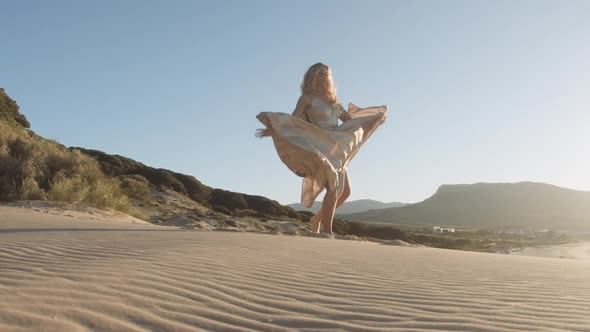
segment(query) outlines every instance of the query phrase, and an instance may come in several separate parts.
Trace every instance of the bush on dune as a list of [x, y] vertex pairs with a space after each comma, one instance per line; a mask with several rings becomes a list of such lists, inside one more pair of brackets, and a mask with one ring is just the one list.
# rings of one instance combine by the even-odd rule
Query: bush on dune
[[149, 200], [150, 196], [150, 184], [148, 180], [144, 177], [140, 175], [129, 175], [121, 177], [121, 185], [122, 189], [126, 192], [129, 197], [137, 200], [141, 202], [145, 202]]
[[93, 180], [83, 175], [75, 175], [71, 177], [67, 177], [58, 175], [55, 180], [49, 192], [48, 199], [56, 201], [63, 201], [77, 203], [87, 203], [103, 208], [107, 207], [126, 212], [130, 212], [131, 205], [127, 196], [121, 190], [119, 180], [112, 178], [105, 178]]
[[233, 215], [232, 211], [225, 207], [226, 206], [216, 205], [211, 205], [211, 209], [217, 212], [218, 212], [231, 216]]
[[122, 177], [138, 175], [147, 180], [149, 184], [159, 189], [170, 189], [174, 191], [187, 196], [193, 200], [202, 204], [207, 205], [207, 200], [212, 192], [211, 188], [203, 184], [192, 176], [178, 173], [165, 169], [154, 168], [128, 158], [121, 156], [108, 154], [101, 151], [81, 148], [69, 148], [80, 151], [98, 161], [103, 172], [107, 175], [113, 177]]
[[27, 200], [42, 200], [46, 199], [76, 203], [85, 203], [103, 207], [113, 208], [128, 213], [137, 215], [128, 198], [121, 188], [119, 180], [105, 176], [96, 161], [76, 150], [70, 151], [62, 145], [35, 135], [21, 127], [17, 127], [5, 121], [0, 121], [0, 201]]
[[214, 189], [209, 199], [209, 204], [213, 205], [222, 206], [232, 211], [238, 209], [247, 209], [247, 204], [242, 195], [237, 193], [225, 190], [219, 189]]
[[4, 120], [4, 121], [16, 126], [24, 128], [29, 128], [30, 124], [24, 115], [20, 114], [18, 104], [6, 94], [3, 88], [0, 88], [0, 121]]
[[244, 194], [240, 194], [246, 203], [248, 209], [252, 209], [271, 216], [287, 216], [295, 219], [299, 219], [300, 217], [295, 210], [290, 207], [282, 205], [276, 201], [267, 198], [262, 196], [250, 195]]

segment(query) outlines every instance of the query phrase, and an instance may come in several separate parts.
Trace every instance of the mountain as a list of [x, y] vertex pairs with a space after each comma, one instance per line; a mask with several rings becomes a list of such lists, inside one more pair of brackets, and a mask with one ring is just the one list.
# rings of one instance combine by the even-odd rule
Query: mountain
[[[361, 200], [357, 200], [346, 202], [335, 211], [337, 215], [345, 214], [349, 214], [361, 212], [366, 211], [373, 209], [383, 209], [403, 206], [407, 204], [403, 203], [394, 202], [390, 203], [385, 203], [378, 201], [367, 199], [363, 199]], [[317, 213], [321, 207], [322, 201], [315, 201], [311, 208], [307, 208], [298, 203], [289, 204], [288, 206], [292, 208], [297, 211], [309, 211], [315, 213]]]
[[345, 215], [341, 216], [348, 220], [388, 222], [402, 224], [459, 226], [480, 227], [503, 227], [507, 226], [526, 227], [561, 228], [565, 227], [582, 228], [590, 228], [590, 192], [573, 190], [552, 185], [532, 182], [522, 182], [518, 183], [485, 183], [453, 185], [441, 185], [433, 196], [421, 202], [400, 207], [369, 211]]

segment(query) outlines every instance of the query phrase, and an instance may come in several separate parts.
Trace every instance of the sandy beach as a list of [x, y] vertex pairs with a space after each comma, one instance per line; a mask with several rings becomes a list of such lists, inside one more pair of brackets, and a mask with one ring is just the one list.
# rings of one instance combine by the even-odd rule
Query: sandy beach
[[586, 260], [590, 261], [590, 242], [585, 241], [583, 242], [576, 242], [567, 244], [552, 246], [548, 246], [524, 248], [521, 250], [511, 252], [511, 254], [520, 255], [542, 257], [571, 259]]
[[156, 226], [130, 218], [62, 210], [1, 206], [0, 214], [0, 331], [357, 331], [590, 331], [590, 261], [493, 254], [426, 248], [409, 248], [369, 242], [238, 232], [202, 231]]

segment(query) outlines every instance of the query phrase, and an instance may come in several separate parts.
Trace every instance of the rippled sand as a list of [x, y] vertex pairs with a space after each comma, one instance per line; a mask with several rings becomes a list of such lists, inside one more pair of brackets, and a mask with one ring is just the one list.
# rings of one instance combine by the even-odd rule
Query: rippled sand
[[484, 331], [541, 331], [545, 330], [590, 331], [590, 262], [584, 261], [491, 254], [424, 248], [396, 247], [367, 242], [233, 232], [192, 231], [76, 215], [53, 214], [29, 209], [0, 207], [0, 330], [95, 331], [195, 331], [203, 330], [230, 331], [287, 331], [298, 330], [321, 331], [422, 331], [445, 330]]
[[588, 260], [590, 261], [590, 242], [578, 242], [568, 244], [553, 246], [535, 247], [525, 248], [519, 251], [512, 253], [519, 255], [543, 257]]

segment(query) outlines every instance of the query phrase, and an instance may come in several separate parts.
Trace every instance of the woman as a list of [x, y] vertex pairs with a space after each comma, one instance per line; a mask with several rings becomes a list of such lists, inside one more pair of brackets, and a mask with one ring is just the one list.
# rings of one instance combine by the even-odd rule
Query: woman
[[[301, 94], [294, 111], [291, 115], [277, 112], [262, 112], [257, 117], [267, 128], [258, 130], [256, 137], [271, 136], [280, 158], [294, 173], [303, 178], [301, 202], [304, 207], [311, 207], [316, 197], [326, 188], [326, 193], [320, 210], [310, 219], [312, 233], [318, 233], [323, 222], [323, 233], [333, 236], [332, 226], [335, 209], [341, 205], [350, 195], [350, 188], [347, 173], [348, 164], [360, 147], [377, 128], [385, 121], [387, 106], [360, 108], [349, 103], [349, 110], [345, 110], [338, 100], [329, 67], [322, 63], [316, 63], [308, 69], [301, 84]], [[338, 120], [344, 122], [338, 126]]]

